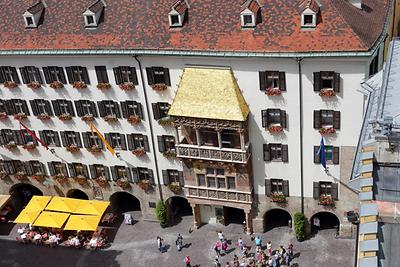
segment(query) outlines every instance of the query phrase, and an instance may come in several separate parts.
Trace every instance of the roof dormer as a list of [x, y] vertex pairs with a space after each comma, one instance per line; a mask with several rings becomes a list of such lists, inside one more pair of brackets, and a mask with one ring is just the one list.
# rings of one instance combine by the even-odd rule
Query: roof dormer
[[26, 12], [23, 15], [25, 23], [25, 27], [28, 28], [37, 28], [40, 22], [43, 12], [46, 7], [46, 5], [44, 1], [41, 1], [28, 8]]
[[83, 13], [86, 28], [95, 28], [99, 25], [100, 19], [103, 14], [104, 9], [106, 6], [106, 4], [104, 0], [99, 0], [95, 2]]
[[186, 14], [189, 7], [189, 4], [185, 1], [187, 0], [178, 0], [178, 1], [174, 3], [174, 4], [171, 8], [171, 10], [168, 15], [169, 17], [169, 24], [171, 28], [176, 27], [182, 27], [184, 23], [185, 17]]
[[317, 24], [318, 20], [318, 15], [320, 10], [320, 6], [318, 2], [315, 0], [301, 0], [299, 7], [301, 15], [301, 27], [304, 28], [315, 28]]
[[259, 23], [261, 19], [261, 7], [258, 1], [256, 0], [248, 0], [242, 5], [241, 14], [240, 12], [241, 20], [241, 24], [242, 28], [252, 28], [256, 27], [257, 23]]

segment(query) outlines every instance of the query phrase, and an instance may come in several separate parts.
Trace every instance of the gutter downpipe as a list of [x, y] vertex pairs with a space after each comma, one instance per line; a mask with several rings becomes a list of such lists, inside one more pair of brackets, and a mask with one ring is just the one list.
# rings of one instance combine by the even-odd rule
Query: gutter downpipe
[[299, 135], [300, 139], [300, 169], [301, 189], [301, 211], [304, 215], [304, 178], [303, 157], [303, 107], [302, 78], [302, 72], [301, 63], [303, 59], [302, 57], [297, 57], [296, 60], [298, 64], [299, 82], [299, 93], [300, 123], [300, 131]]
[[153, 128], [150, 111], [149, 106], [148, 98], [146, 88], [144, 84], [144, 77], [141, 62], [136, 54], [132, 57], [137, 61], [139, 67], [141, 79], [142, 81], [142, 87], [145, 99], [147, 115], [149, 123], [151, 140], [152, 143], [153, 155], [155, 165], [157, 181], [159, 191], [160, 199], [163, 203], [164, 202], [161, 185], [160, 181], [158, 164], [156, 152], [155, 142], [153, 132], [154, 134]]

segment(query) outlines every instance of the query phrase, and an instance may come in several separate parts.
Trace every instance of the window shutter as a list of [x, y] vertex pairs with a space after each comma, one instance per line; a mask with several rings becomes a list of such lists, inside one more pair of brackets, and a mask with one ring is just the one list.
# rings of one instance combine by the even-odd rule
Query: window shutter
[[115, 181], [117, 180], [117, 172], [115, 166], [112, 166], [110, 167], [112, 176], [112, 180]]
[[115, 107], [116, 116], [119, 118], [121, 118], [121, 113], [120, 108], [118, 102], [113, 102]]
[[262, 123], [262, 127], [264, 128], [268, 127], [268, 110], [261, 110]]
[[162, 172], [163, 184], [166, 185], [170, 184], [168, 173], [168, 171], [166, 170], [162, 170]]
[[319, 199], [320, 195], [319, 190], [319, 182], [313, 182], [313, 198], [315, 199]]
[[159, 109], [158, 103], [152, 103], [153, 115], [155, 120], [157, 120], [161, 118], [160, 114]]
[[270, 195], [271, 197], [271, 180], [269, 179], [265, 179], [265, 195], [269, 197]]
[[5, 108], [7, 115], [13, 115], [17, 112], [15, 112], [14, 103], [13, 105], [14, 100], [12, 99], [8, 100], [5, 100]]
[[35, 73], [36, 78], [38, 83], [43, 84], [43, 81], [39, 68], [35, 67], [34, 71]]
[[39, 131], [39, 136], [42, 141], [47, 145], [48, 145], [47, 139], [45, 134], [44, 131]]
[[314, 163], [320, 164], [318, 163], [320, 163], [320, 157], [318, 153], [319, 147], [320, 146], [314, 146]]
[[95, 166], [93, 165], [89, 165], [90, 173], [90, 177], [93, 179], [97, 178], [96, 177], [96, 173]]
[[57, 147], [60, 147], [61, 146], [60, 139], [58, 134], [59, 133], [54, 131], [55, 137], [55, 142]]
[[14, 130], [12, 131], [13, 135], [13, 138], [12, 138], [14, 142], [18, 145], [22, 145], [25, 144], [25, 137], [26, 139], [25, 132], [27, 131], [18, 130]]
[[55, 175], [55, 171], [53, 162], [48, 162], [48, 164], [49, 172], [51, 176]]
[[53, 112], [51, 108], [51, 105], [49, 101], [45, 100], [45, 109], [46, 113], [50, 116], [53, 116]]
[[128, 109], [126, 101], [125, 102], [121, 102], [121, 106], [122, 114], [123, 118], [127, 118], [129, 117], [128, 114]]
[[134, 183], [138, 183], [139, 181], [138, 171], [137, 168], [131, 168], [132, 172], [132, 178]]
[[43, 67], [43, 69], [42, 67], [46, 83], [49, 84], [53, 82], [51, 78], [50, 72], [48, 67]]
[[285, 72], [279, 72], [279, 89], [282, 91], [286, 91], [286, 85]]
[[28, 116], [30, 116], [30, 114], [27, 103], [25, 100], [21, 100], [22, 104], [22, 109], [24, 113]]
[[287, 124], [286, 111], [282, 110], [280, 110], [280, 115], [281, 127], [286, 128], [287, 126]]
[[104, 166], [104, 170], [106, 178], [106, 179], [110, 181], [111, 179], [109, 168], [106, 166]]
[[131, 72], [129, 76], [130, 81], [135, 85], [138, 85], [138, 82], [137, 75], [135, 67], [131, 67], [130, 70], [131, 68]]
[[146, 68], [146, 72], [148, 81], [148, 85], [153, 85], [154, 83], [154, 79], [153, 72], [152, 68], [148, 68], [150, 67]]
[[58, 74], [59, 76], [58, 77], [61, 83], [62, 82], [64, 84], [66, 84], [67, 83], [63, 68], [61, 67], [57, 67], [59, 73]]
[[20, 81], [17, 71], [15, 67], [11, 67], [11, 74], [12, 78], [15, 83], [20, 84]]
[[26, 67], [21, 67], [20, 70], [21, 76], [24, 84], [28, 84], [30, 82], [27, 74]]
[[168, 68], [164, 68], [164, 81], [167, 86], [171, 86], [170, 77], [169, 69]]
[[260, 89], [261, 91], [265, 91], [267, 86], [266, 82], [267, 76], [265, 71], [260, 71], [259, 74], [259, 79]]
[[82, 117], [84, 114], [83, 113], [81, 100], [75, 100], [74, 103], [75, 103], [75, 107], [77, 112], [77, 116], [80, 117]]
[[0, 67], [0, 83], [4, 83], [5, 82], [4, 71], [3, 67]]
[[60, 132], [62, 143], [64, 147], [66, 147], [70, 144], [69, 143], [67, 139], [66, 133], [64, 132]]
[[127, 178], [129, 182], [132, 182], [133, 181], [132, 176], [132, 174], [130, 168], [126, 167], [125, 167], [127, 174]]
[[282, 162], [288, 162], [288, 145], [282, 145]]
[[145, 151], [148, 152], [150, 151], [149, 146], [148, 138], [147, 135], [143, 135], [143, 139], [144, 147]]
[[339, 147], [333, 147], [333, 159], [332, 157], [333, 164], [339, 164]]
[[105, 133], [104, 136], [104, 137], [106, 140], [111, 146], [112, 147], [114, 148], [114, 146], [109, 133]]
[[70, 67], [66, 67], [66, 70], [69, 83], [72, 84], [75, 82], [74, 76], [72, 70], [72, 68]]
[[82, 77], [81, 77], [86, 84], [90, 84], [90, 82], [88, 72], [86, 67], [81, 67], [82, 73]]
[[99, 111], [100, 118], [101, 117], [105, 117], [107, 115], [106, 112], [105, 108], [104, 103], [103, 101], [98, 101], [97, 103]]
[[334, 111], [333, 114], [333, 127], [337, 130], [341, 129], [340, 128], [341, 121], [340, 116], [340, 111]]
[[84, 147], [87, 148], [91, 147], [90, 146], [89, 136], [87, 132], [83, 132], [82, 134]]
[[67, 106], [68, 112], [69, 112], [71, 116], [75, 116], [75, 114], [72, 101], [67, 101]]
[[123, 150], [127, 150], [127, 146], [125, 136], [124, 134], [120, 134], [121, 140], [121, 149]]
[[148, 176], [151, 183], [151, 184], [155, 184], [154, 176], [153, 171], [152, 169], [148, 169]]
[[319, 72], [315, 72], [313, 73], [314, 83], [314, 91], [320, 91], [321, 89], [321, 73]]
[[283, 180], [283, 192], [284, 196], [289, 197], [289, 181], [287, 180]]
[[138, 115], [143, 121], [144, 117], [143, 114], [142, 107], [141, 103], [137, 102], [137, 105]]
[[75, 177], [76, 175], [75, 169], [72, 163], [68, 163], [68, 169], [71, 176], [71, 177]]
[[331, 195], [333, 200], [338, 200], [338, 183], [332, 183], [331, 186]]
[[23, 162], [24, 167], [27, 175], [33, 175], [33, 170], [32, 165], [30, 161], [26, 162]]
[[108, 75], [107, 74], [107, 70], [105, 66], [95, 66], [96, 75], [98, 80], [98, 83], [109, 83]]
[[80, 132], [75, 132], [75, 137], [76, 143], [79, 148], [82, 148], [82, 142], [80, 134]]
[[179, 171], [178, 174], [180, 187], [181, 185], [183, 187], [185, 183], [184, 184], [184, 180], [183, 171]]
[[333, 81], [334, 85], [334, 88], [333, 88], [335, 92], [340, 92], [340, 73], [334, 73], [334, 77]]
[[122, 83], [122, 78], [121, 71], [120, 67], [114, 67], [113, 69], [115, 81], [117, 85], [123, 84]]
[[270, 152], [270, 145], [268, 144], [263, 144], [263, 149], [264, 161], [271, 161]]
[[90, 101], [90, 105], [91, 111], [94, 117], [98, 117], [98, 111], [97, 113], [96, 103], [92, 101]]
[[51, 101], [52, 103], [55, 116], [60, 116], [61, 114], [60, 108], [59, 105], [59, 101], [57, 100], [53, 100]]
[[157, 136], [157, 137], [159, 152], [163, 153], [164, 152], [165, 152], [164, 137], [162, 136]]
[[36, 101], [38, 100], [30, 100], [29, 103], [30, 101], [31, 108], [34, 116], [38, 116], [39, 115], [38, 110], [37, 103]]
[[131, 151], [135, 149], [134, 146], [134, 139], [133, 134], [128, 134], [127, 137], [128, 146], [128, 150]]
[[321, 125], [321, 111], [319, 110], [314, 110], [314, 129], [320, 129]]

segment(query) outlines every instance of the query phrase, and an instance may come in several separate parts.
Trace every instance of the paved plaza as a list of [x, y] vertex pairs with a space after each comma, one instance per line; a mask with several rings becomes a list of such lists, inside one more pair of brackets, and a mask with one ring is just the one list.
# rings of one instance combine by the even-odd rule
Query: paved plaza
[[[226, 238], [231, 241], [229, 253], [221, 258], [223, 267], [227, 260], [232, 260], [234, 254], [240, 254], [235, 244], [239, 236], [243, 238], [246, 244], [251, 246], [251, 253], [255, 250], [254, 242], [251, 242], [249, 237], [243, 234], [241, 225], [232, 224], [225, 227], [218, 225], [205, 225], [189, 234], [189, 229], [192, 223], [192, 217], [184, 217], [181, 223], [174, 226], [163, 229], [156, 223], [152, 222], [140, 221], [132, 226], [122, 224], [116, 233], [112, 246], [106, 250], [98, 251], [91, 251], [68, 248], [52, 248], [41, 246], [19, 244], [14, 241], [16, 226], [8, 236], [1, 235], [0, 246], [1, 255], [0, 260], [0, 266], [90, 266], [119, 266], [174, 267], [185, 266], [183, 259], [188, 254], [192, 260], [192, 266], [213, 266], [212, 261], [215, 257], [213, 246], [217, 239], [217, 231], [222, 230]], [[287, 246], [291, 241], [294, 245], [294, 252], [296, 256], [293, 262], [300, 266], [310, 267], [317, 266], [339, 266], [344, 267], [353, 265], [354, 245], [354, 240], [348, 239], [334, 239], [334, 231], [326, 230], [311, 238], [301, 243], [297, 242], [287, 227], [281, 227], [262, 234], [264, 244], [271, 239], [274, 250], [281, 244]], [[176, 248], [175, 241], [177, 233], [182, 233], [184, 240], [185, 248], [179, 253]], [[166, 252], [160, 253], [157, 248], [156, 236], [160, 236], [165, 240]]]

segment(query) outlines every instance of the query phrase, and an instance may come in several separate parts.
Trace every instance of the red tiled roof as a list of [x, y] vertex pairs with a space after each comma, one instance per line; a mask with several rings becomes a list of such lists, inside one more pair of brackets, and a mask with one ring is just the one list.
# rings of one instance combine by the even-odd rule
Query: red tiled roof
[[179, 0], [173, 5], [175, 6], [173, 6], [176, 11], [181, 15], [186, 11], [187, 7], [185, 0]]
[[32, 6], [27, 9], [27, 11], [31, 13], [31, 14], [35, 14], [41, 11], [45, 8], [45, 7], [42, 1], [38, 2]]
[[260, 8], [260, 7], [257, 1], [255, 0], [248, 0], [243, 4], [243, 8], [240, 10], [242, 11], [246, 9], [247, 7], [251, 12], [256, 13], [257, 13]]
[[2, 0], [0, 27], [0, 50], [82, 49], [146, 49], [169, 50], [226, 51], [275, 52], [367, 51], [372, 47], [382, 32], [389, 0], [363, 0], [368, 11], [362, 11], [353, 6], [346, 0], [318, 0], [321, 4], [321, 21], [314, 30], [302, 30], [297, 0], [260, 0], [262, 20], [254, 30], [242, 30], [240, 20], [241, 0], [218, 0], [218, 4], [213, 0], [191, 0], [189, 21], [178, 31], [169, 29], [168, 15], [170, 8], [176, 0], [143, 0], [139, 1], [123, 0], [108, 1], [104, 11], [104, 19], [95, 30], [86, 30], [82, 14], [92, 4], [94, 0], [46, 0], [47, 6], [42, 25], [35, 29], [26, 29], [22, 16], [26, 9], [37, 1], [27, 0], [22, 1]]
[[320, 8], [319, 5], [316, 0], [301, 0], [299, 7], [300, 8], [300, 12], [302, 12], [307, 9], [309, 8], [311, 10], [316, 13], [318, 13]]
[[88, 9], [89, 10], [93, 12], [93, 13], [97, 13], [98, 12], [102, 9], [104, 8], [104, 3], [100, 0], [98, 0], [92, 4]]

